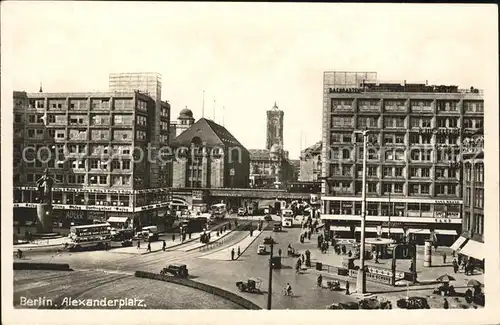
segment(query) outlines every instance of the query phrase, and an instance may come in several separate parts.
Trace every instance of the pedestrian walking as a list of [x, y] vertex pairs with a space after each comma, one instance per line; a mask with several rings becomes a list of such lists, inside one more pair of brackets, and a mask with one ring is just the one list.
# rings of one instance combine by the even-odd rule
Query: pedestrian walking
[[442, 255], [443, 260], [443, 264], [446, 264], [446, 259], [447, 257], [446, 252], [443, 252]]
[[446, 298], [444, 298], [443, 307], [445, 309], [449, 309], [449, 304]]
[[281, 258], [282, 251], [280, 247], [278, 250], [278, 254]]
[[189, 239], [191, 239], [191, 232], [188, 233]]
[[140, 238], [137, 242], [137, 249], [140, 249]]
[[350, 286], [350, 285], [348, 281], [346, 281], [346, 286], [345, 284], [346, 290], [345, 288], [346, 292], [346, 295], [350, 295], [350, 290], [349, 292]]
[[457, 262], [455, 258], [452, 263], [453, 264], [453, 268], [455, 275], [458, 271], [459, 267]]
[[241, 254], [240, 246], [238, 246], [237, 251], [238, 256], [242, 255]]
[[172, 237], [172, 241], [175, 241], [175, 235], [173, 232]]
[[409, 268], [410, 273], [411, 272], [415, 271], [413, 270], [414, 268], [413, 260], [411, 260]]
[[301, 259], [302, 265], [305, 261], [305, 257], [304, 254], [301, 254]]
[[151, 244], [149, 241], [147, 247], [147, 252], [151, 252]]
[[162, 250], [165, 251], [166, 249], [166, 242], [167, 241], [163, 240]]
[[231, 253], [231, 260], [234, 260], [235, 255], [235, 251], [234, 248], [232, 248]]

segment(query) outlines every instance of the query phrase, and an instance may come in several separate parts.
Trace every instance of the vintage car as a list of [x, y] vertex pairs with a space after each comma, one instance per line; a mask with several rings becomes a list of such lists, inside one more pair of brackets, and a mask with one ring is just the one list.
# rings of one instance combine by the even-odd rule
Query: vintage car
[[257, 254], [262, 255], [268, 254], [267, 249], [266, 245], [259, 245], [257, 249]]
[[263, 281], [257, 278], [250, 278], [246, 281], [240, 281], [236, 282], [236, 285], [238, 289], [242, 292], [259, 293], [260, 291], [260, 287]]
[[282, 227], [281, 223], [275, 223], [273, 226], [273, 231], [276, 232], [280, 232], [282, 231]]
[[398, 308], [407, 309], [430, 309], [430, 306], [429, 306], [426, 298], [413, 296], [414, 297], [402, 298], [397, 301], [397, 306]]
[[350, 310], [359, 309], [359, 304], [356, 302], [348, 302], [344, 303], [340, 302], [341, 303], [334, 303], [326, 307], [328, 308], [325, 309], [339, 309]]
[[247, 214], [246, 209], [242, 207], [241, 206], [238, 210], [237, 215], [240, 216], [246, 216]]
[[188, 277], [188, 270], [186, 264], [181, 264], [176, 263], [168, 265], [165, 269], [164, 267], [160, 272], [160, 274], [164, 276], [168, 274], [169, 273], [175, 276], [184, 278]]

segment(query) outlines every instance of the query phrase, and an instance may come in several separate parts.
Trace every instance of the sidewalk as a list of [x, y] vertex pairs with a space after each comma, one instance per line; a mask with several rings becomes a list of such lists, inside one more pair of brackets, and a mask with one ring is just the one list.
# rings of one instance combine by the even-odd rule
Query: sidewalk
[[[231, 250], [234, 249], [235, 253], [235, 260], [237, 260], [260, 235], [262, 231], [255, 230], [252, 237], [249, 235], [243, 239], [243, 240], [231, 247], [226, 248], [207, 255], [201, 257], [204, 258], [213, 260], [217, 260], [230, 261], [231, 259]], [[237, 250], [240, 246], [240, 256], [237, 255]]]
[[59, 246], [63, 247], [66, 242], [68, 242], [68, 237], [58, 237], [60, 238], [48, 239], [38, 239], [26, 244], [14, 244], [13, 246], [13, 250], [16, 251], [18, 250], [16, 249], [27, 250], [39, 248], [46, 247], [55, 247]]
[[[108, 251], [112, 253], [140, 255], [148, 254], [156, 252], [159, 252], [163, 250], [163, 241], [160, 237], [160, 240], [151, 243], [151, 252], [147, 252], [147, 242], [142, 241], [140, 248], [137, 248], [136, 240], [133, 246], [116, 248], [110, 250]], [[190, 243], [192, 244], [184, 247], [190, 247], [192, 249], [197, 248], [206, 245], [199, 242], [200, 237], [203, 232], [191, 233], [191, 238], [187, 237], [185, 241], [181, 241], [181, 236], [177, 233], [175, 237], [175, 241], [172, 241], [170, 237], [165, 239], [166, 245], [166, 250], [176, 247]], [[221, 238], [234, 231], [234, 227], [232, 230], [226, 230], [226, 233], [220, 234], [217, 238], [216, 233], [218, 229], [223, 227], [228, 223], [221, 223], [210, 230], [211, 236], [212, 241], [217, 240]], [[181, 249], [186, 252], [185, 248]]]

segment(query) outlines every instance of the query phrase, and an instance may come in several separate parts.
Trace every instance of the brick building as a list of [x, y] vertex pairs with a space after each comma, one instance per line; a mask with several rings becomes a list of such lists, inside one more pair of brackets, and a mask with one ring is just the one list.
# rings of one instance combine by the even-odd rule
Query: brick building
[[173, 188], [248, 188], [249, 170], [249, 152], [226, 128], [206, 118], [201, 118], [185, 131], [172, 141], [171, 145], [175, 155], [173, 163]]
[[462, 217], [462, 179], [459, 159], [464, 136], [483, 127], [483, 95], [481, 91], [473, 88], [462, 90], [455, 86], [431, 86], [426, 83], [378, 82], [376, 73], [324, 72], [322, 175], [325, 180], [322, 187], [323, 218], [327, 224], [327, 235], [359, 236], [361, 208], [361, 196], [363, 144], [362, 136], [353, 131], [370, 129], [367, 165], [367, 233], [375, 235], [378, 226], [382, 226], [383, 233], [399, 236], [405, 232], [410, 233], [420, 242], [432, 235], [444, 244], [452, 244], [461, 231]]
[[[155, 175], [155, 159], [147, 160], [147, 144], [167, 145], [170, 105], [166, 102], [159, 102], [150, 96], [138, 91], [95, 93], [28, 93], [15, 91], [14, 96], [14, 219], [21, 222], [36, 219], [36, 205], [38, 198], [36, 183], [47, 167], [55, 180], [52, 196], [54, 221], [66, 226], [72, 223], [91, 223], [95, 220], [104, 221], [113, 216], [133, 219], [135, 225], [160, 223], [168, 201], [168, 181]], [[53, 159], [42, 161], [36, 158], [36, 152], [50, 144]], [[139, 153], [135, 148], [145, 153], [144, 159], [132, 159]]]

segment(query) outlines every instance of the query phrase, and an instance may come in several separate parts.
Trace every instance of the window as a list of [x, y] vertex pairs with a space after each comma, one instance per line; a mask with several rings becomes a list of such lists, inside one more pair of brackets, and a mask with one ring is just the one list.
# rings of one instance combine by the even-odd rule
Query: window
[[473, 128], [473, 120], [468, 118], [464, 118], [463, 123], [463, 127], [466, 128]]
[[336, 132], [332, 132], [331, 135], [331, 143], [340, 143], [341, 141], [341, 136], [340, 134]]
[[122, 164], [122, 169], [126, 170], [130, 169], [130, 161], [123, 161]]
[[421, 136], [423, 145], [424, 144], [429, 144], [431, 143], [432, 135], [428, 134], [424, 134], [422, 135]]
[[[430, 192], [430, 186], [427, 184], [421, 184], [420, 190], [421, 188], [421, 194], [429, 194]], [[429, 205], [429, 209], [430, 211], [430, 207]]]
[[378, 192], [377, 191], [377, 184], [375, 183], [368, 183], [367, 190], [367, 192], [372, 193]]
[[404, 144], [404, 135], [396, 135], [395, 138], [395, 143], [398, 144]]
[[438, 117], [436, 123], [437, 121], [437, 127], [444, 128], [446, 127], [446, 118], [440, 117]]
[[420, 144], [420, 135], [418, 134], [413, 133], [411, 134], [410, 135], [410, 144]]
[[383, 173], [384, 177], [387, 177], [392, 176], [392, 167], [384, 167], [383, 169]]
[[385, 159], [388, 160], [394, 160], [394, 152], [392, 151], [386, 151], [385, 154]]
[[397, 193], [403, 193], [403, 184], [401, 183], [397, 183], [395, 184], [394, 185], [394, 192]]
[[[419, 192], [419, 185], [417, 184], [411, 184], [409, 190], [410, 194], [418, 194]], [[410, 211], [410, 207], [408, 208]], [[410, 204], [408, 205], [410, 206]]]
[[431, 126], [431, 119], [429, 118], [423, 118], [422, 121], [422, 127], [425, 128], [430, 128]]
[[393, 135], [389, 135], [385, 134], [384, 137], [384, 144], [391, 144], [393, 143], [393, 139], [394, 139]]
[[392, 193], [392, 190], [393, 184], [383, 184], [383, 190], [384, 194], [387, 193]]
[[377, 175], [377, 167], [373, 167], [371, 166], [367, 168], [367, 172], [368, 176], [372, 177], [376, 177]]
[[428, 168], [421, 168], [421, 173], [420, 177], [426, 178], [430, 177], [430, 169]]
[[93, 185], [94, 185], [98, 183], [98, 177], [94, 175], [93, 175], [89, 177], [89, 183]]
[[449, 118], [448, 121], [449, 127], [454, 128], [456, 128], [458, 124], [458, 119], [454, 118]]
[[483, 119], [476, 119], [475, 122], [475, 126], [474, 126], [476, 129], [483, 128]]
[[439, 195], [446, 194], [445, 187], [445, 185], [439, 184], [437, 184], [436, 187], [436, 194]]
[[410, 168], [410, 176], [413, 177], [417, 177], [419, 176], [418, 169], [419, 168]]
[[104, 185], [107, 184], [107, 176], [99, 176], [99, 183], [100, 185]]
[[120, 168], [120, 161], [116, 160], [113, 160], [111, 164], [112, 171], [113, 170], [119, 170]]
[[55, 183], [60, 183], [58, 184], [64, 183], [64, 175], [55, 175]]
[[416, 150], [412, 150], [411, 153], [411, 159], [414, 161], [420, 161], [420, 152]]
[[351, 167], [349, 166], [342, 166], [342, 175], [345, 176], [351, 176]]
[[342, 152], [342, 158], [345, 159], [350, 159], [350, 151], [347, 149], [343, 149]]

